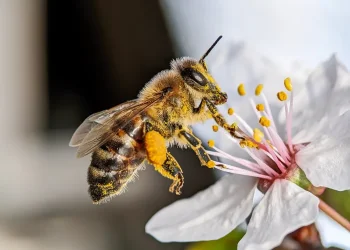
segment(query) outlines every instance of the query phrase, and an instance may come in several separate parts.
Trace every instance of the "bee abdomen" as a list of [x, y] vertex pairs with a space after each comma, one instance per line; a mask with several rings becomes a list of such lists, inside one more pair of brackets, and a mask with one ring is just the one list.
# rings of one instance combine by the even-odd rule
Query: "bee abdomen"
[[134, 154], [129, 158], [125, 156], [111, 153], [107, 148], [102, 147], [93, 152], [91, 164], [88, 170], [89, 193], [94, 203], [99, 203], [110, 200], [110, 198], [123, 192], [127, 184], [135, 175], [139, 166], [140, 166], [145, 159], [145, 153], [141, 151]]

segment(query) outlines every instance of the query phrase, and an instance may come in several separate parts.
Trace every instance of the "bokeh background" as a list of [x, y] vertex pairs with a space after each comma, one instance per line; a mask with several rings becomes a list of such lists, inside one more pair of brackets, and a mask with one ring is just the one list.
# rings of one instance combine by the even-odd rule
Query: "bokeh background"
[[[91, 250], [128, 249], [185, 249], [186, 243], [161, 244], [144, 233], [144, 226], [149, 218], [161, 208], [179, 198], [168, 192], [169, 182], [149, 167], [140, 173], [139, 180], [129, 185], [127, 193], [106, 204], [93, 206], [87, 193], [86, 173], [90, 158], [76, 159], [74, 149], [68, 147], [68, 143], [75, 128], [90, 114], [134, 98], [146, 82], [160, 70], [168, 68], [171, 59], [180, 56], [192, 56], [198, 59], [219, 34], [237, 49], [231, 55], [231, 67], [242, 81], [253, 73], [257, 76], [264, 75], [258, 70], [274, 72], [282, 77], [291, 72], [302, 81], [317, 64], [336, 53], [346, 66], [350, 67], [350, 36], [348, 30], [350, 19], [350, 6], [347, 0], [334, 2], [324, 1], [253, 1], [149, 0], [115, 1], [91, 0], [52, 1], [47, 0], [0, 0], [0, 155], [1, 163], [0, 186], [0, 249], [26, 249], [30, 250], [53, 249]], [[182, 198], [190, 196], [214, 182], [216, 178], [212, 171], [200, 167], [194, 153], [188, 150], [171, 149], [183, 168], [186, 180]], [[220, 53], [207, 59], [219, 73], [225, 47]], [[224, 82], [231, 82], [229, 74], [222, 73], [218, 78]], [[340, 205], [349, 204], [349, 200], [335, 199]]]

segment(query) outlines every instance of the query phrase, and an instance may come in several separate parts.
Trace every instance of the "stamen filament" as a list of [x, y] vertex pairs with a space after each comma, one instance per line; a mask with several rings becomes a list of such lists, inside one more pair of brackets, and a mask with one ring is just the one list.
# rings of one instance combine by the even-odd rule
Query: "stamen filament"
[[262, 96], [264, 103], [265, 108], [266, 106], [266, 111], [273, 127], [276, 129], [276, 127], [272, 114], [269, 104], [266, 97], [262, 91], [261, 93], [261, 98]]
[[251, 136], [253, 136], [253, 129], [245, 122], [243, 118], [241, 118], [236, 112], [234, 115], [242, 126], [247, 130], [246, 132]]
[[286, 167], [277, 159], [275, 151], [273, 150], [269, 147], [267, 147], [267, 149], [271, 155], [273, 157], [276, 164], [282, 173], [282, 174], [286, 172]]
[[[266, 146], [267, 151], [269, 152], [273, 159], [276, 163], [281, 172], [284, 173], [286, 170], [285, 166], [283, 165], [282, 164], [276, 156], [278, 154], [275, 151], [270, 148], [270, 146], [264, 138], [263, 144]], [[265, 132], [268, 136], [269, 138], [270, 132], [274, 131], [274, 129], [269, 127], [265, 127], [265, 125], [263, 128]], [[255, 102], [251, 99], [250, 100], [250, 101], [254, 111]], [[255, 112], [258, 117], [260, 116], [260, 115], [256, 110]], [[265, 153], [266, 153], [266, 151], [262, 151]]]
[[269, 130], [268, 128], [269, 133], [272, 138], [272, 140], [278, 149], [278, 151], [282, 157], [283, 156], [286, 160], [290, 161], [291, 158], [290, 158], [287, 147], [286, 146], [278, 134], [275, 130], [270, 128]]
[[341, 215], [335, 210], [326, 203], [323, 200], [319, 199], [319, 206], [320, 210], [321, 210], [335, 221], [343, 227], [350, 232], [350, 222], [345, 218]]
[[[275, 154], [277, 157], [283, 164], [288, 165], [291, 163], [286, 159], [282, 157], [278, 151], [278, 149], [276, 147], [272, 146], [273, 151], [274, 149]], [[268, 151], [265, 145], [262, 145], [265, 147], [260, 147], [264, 150], [263, 153], [268, 156], [271, 160], [274, 160], [272, 156]], [[267, 141], [266, 142], [269, 144]]]
[[[247, 148], [243, 148], [249, 155], [252, 158], [258, 163], [262, 170], [266, 172], [267, 174], [272, 175], [276, 177], [279, 175], [275, 170], [271, 168], [265, 163], [256, 156], [255, 155], [251, 150]], [[228, 138], [235, 143], [239, 145], [239, 142], [230, 136], [229, 134], [225, 133]]]
[[[282, 141], [277, 134], [277, 136], [272, 136], [272, 134], [276, 134], [278, 133], [273, 133], [275, 128], [270, 126], [268, 127], [263, 127], [268, 139], [273, 142], [276, 146], [278, 151], [286, 161], [288, 160], [287, 155], [288, 157], [287, 149]], [[262, 115], [256, 110], [254, 108], [256, 105], [253, 99], [250, 99], [250, 102], [257, 117], [260, 119]], [[273, 121], [273, 118], [268, 116], [269, 115], [265, 112], [264, 112], [267, 116], [270, 121]], [[269, 145], [265, 145], [268, 147], [269, 147]]]
[[217, 152], [210, 151], [207, 151], [208, 154], [220, 157], [224, 156], [225, 158], [236, 162], [248, 168], [253, 171], [258, 173], [262, 173], [260, 166], [257, 164], [247, 160], [232, 156], [229, 154], [215, 147], [213, 148], [217, 151]]
[[[231, 173], [243, 175], [249, 176], [256, 177], [269, 180], [273, 179], [269, 176], [260, 174], [246, 170], [241, 169], [237, 167], [225, 164], [219, 163], [221, 162], [214, 162], [219, 166], [215, 166], [215, 168], [219, 169], [219, 170]], [[221, 167], [220, 167], [220, 165], [223, 165], [227, 168]]]
[[293, 91], [291, 91], [290, 103], [288, 115], [286, 112], [286, 122], [287, 134], [287, 138], [289, 149], [292, 154], [294, 154], [294, 150], [292, 146], [292, 135], [291, 137], [292, 122], [293, 104]]

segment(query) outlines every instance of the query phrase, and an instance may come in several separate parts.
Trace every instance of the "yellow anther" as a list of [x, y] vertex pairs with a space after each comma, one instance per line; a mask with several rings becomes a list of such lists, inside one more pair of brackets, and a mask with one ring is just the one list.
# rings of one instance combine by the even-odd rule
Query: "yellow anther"
[[264, 137], [264, 134], [258, 129], [256, 128], [253, 130], [254, 134], [253, 132], [253, 137], [256, 142], [261, 142], [263, 137]]
[[212, 128], [213, 131], [216, 132], [217, 132], [219, 128], [218, 127], [217, 125], [213, 125]]
[[211, 160], [207, 162], [207, 167], [210, 168], [214, 168], [216, 165], [214, 161]]
[[244, 96], [246, 93], [245, 88], [243, 83], [241, 83], [240, 85], [239, 83], [238, 89], [238, 93], [240, 96]]
[[284, 101], [287, 100], [288, 97], [286, 93], [282, 91], [277, 93], [277, 97], [280, 101]]
[[255, 143], [249, 140], [244, 140], [246, 139], [242, 140], [239, 142], [239, 143], [242, 148], [248, 147], [249, 148], [254, 148], [258, 149], [258, 145]]
[[231, 124], [231, 128], [238, 129], [238, 126], [236, 122], [235, 122]]
[[211, 140], [208, 141], [208, 146], [212, 148], [215, 146], [215, 141], [211, 139]]
[[284, 80], [284, 84], [285, 88], [289, 91], [292, 91], [293, 88], [291, 80], [289, 77]]
[[151, 164], [156, 165], [161, 165], [165, 162], [166, 158], [167, 149], [166, 146], [166, 142], [163, 136], [158, 132], [154, 131], [151, 131], [146, 133], [144, 141], [148, 160]]
[[267, 127], [269, 127], [271, 124], [270, 120], [264, 116], [262, 116], [259, 120], [259, 122], [262, 126]]
[[256, 107], [257, 110], [260, 111], [264, 111], [264, 105], [262, 104], [257, 104]]
[[234, 113], [234, 109], [233, 108], [229, 108], [228, 110], [228, 114], [231, 115], [235, 114]]
[[263, 84], [259, 84], [259, 86], [258, 84], [255, 90], [255, 95], [258, 96], [260, 95], [263, 89]]

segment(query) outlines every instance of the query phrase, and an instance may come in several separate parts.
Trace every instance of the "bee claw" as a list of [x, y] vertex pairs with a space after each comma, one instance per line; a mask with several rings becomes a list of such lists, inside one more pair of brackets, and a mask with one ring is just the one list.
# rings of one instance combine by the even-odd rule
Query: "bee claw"
[[182, 192], [181, 191], [182, 188], [184, 183], [184, 178], [182, 174], [183, 173], [179, 173], [176, 175], [176, 179], [173, 180], [173, 182], [169, 188], [169, 192], [174, 193], [177, 195], [181, 195]]

